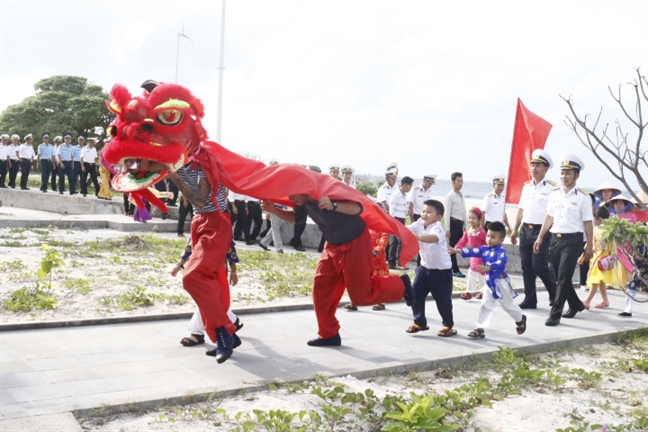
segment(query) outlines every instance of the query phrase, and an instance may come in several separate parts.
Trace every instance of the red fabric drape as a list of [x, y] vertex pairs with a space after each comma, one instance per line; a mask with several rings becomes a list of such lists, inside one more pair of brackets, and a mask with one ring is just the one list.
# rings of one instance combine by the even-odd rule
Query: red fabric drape
[[552, 127], [550, 123], [527, 109], [518, 97], [510, 161], [507, 181], [506, 196], [506, 202], [515, 204], [519, 203], [523, 184], [531, 179], [530, 162], [533, 151], [537, 149], [543, 149], [547, 138]]
[[307, 194], [317, 200], [325, 196], [335, 200], [347, 200], [359, 202], [363, 207], [362, 217], [369, 229], [398, 235], [403, 242], [400, 260], [405, 263], [415, 256], [419, 248], [417, 239], [410, 230], [390, 216], [371, 199], [362, 193], [327, 175], [320, 174], [296, 164], [282, 164], [268, 167], [262, 162], [246, 158], [225, 148], [215, 142], [205, 141], [200, 145], [203, 151], [192, 157], [201, 164], [211, 184], [216, 185], [220, 180], [227, 187], [235, 192], [255, 197], [259, 199], [267, 199], [289, 206], [293, 205], [287, 196], [297, 194]]

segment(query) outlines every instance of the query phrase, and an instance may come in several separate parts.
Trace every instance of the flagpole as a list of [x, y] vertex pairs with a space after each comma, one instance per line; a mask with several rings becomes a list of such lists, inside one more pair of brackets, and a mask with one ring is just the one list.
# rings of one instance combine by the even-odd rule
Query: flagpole
[[221, 23], [220, 48], [219, 70], [218, 83], [218, 93], [217, 116], [216, 143], [221, 143], [222, 110], [223, 81], [224, 63], [224, 46], [225, 24], [225, 8], [226, 0], [222, 0]]

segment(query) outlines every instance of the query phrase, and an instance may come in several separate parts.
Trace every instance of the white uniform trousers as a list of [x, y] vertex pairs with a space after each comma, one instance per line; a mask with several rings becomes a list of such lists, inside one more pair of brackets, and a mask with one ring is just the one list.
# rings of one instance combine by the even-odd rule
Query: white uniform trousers
[[469, 270], [467, 277], [466, 292], [470, 293], [475, 292], [479, 292], [486, 283], [484, 276], [478, 271]]
[[636, 296], [637, 295], [637, 291], [629, 289], [627, 289], [626, 292], [627, 294], [625, 298], [624, 307], [624, 312], [628, 313], [632, 313], [633, 305], [634, 301], [633, 300]]
[[513, 298], [512, 289], [509, 283], [506, 279], [499, 279], [496, 281], [501, 295], [501, 299], [494, 299], [491, 288], [486, 285], [483, 286], [482, 291], [483, 295], [477, 321], [477, 328], [489, 328], [494, 308], [498, 304], [517, 322], [521, 321], [523, 316], [522, 311], [518, 305], [514, 302]]
[[271, 214], [271, 232], [267, 233], [265, 237], [259, 243], [267, 247], [272, 242], [274, 243], [274, 247], [278, 250], [283, 248], [283, 243], [281, 237], [281, 226], [286, 223], [285, 221], [275, 214]]
[[[200, 312], [197, 307], [189, 323], [188, 328], [190, 334], [195, 335], [204, 335], [204, 328], [202, 318]], [[227, 312], [228, 317], [233, 324], [237, 320], [237, 316], [229, 309]]]

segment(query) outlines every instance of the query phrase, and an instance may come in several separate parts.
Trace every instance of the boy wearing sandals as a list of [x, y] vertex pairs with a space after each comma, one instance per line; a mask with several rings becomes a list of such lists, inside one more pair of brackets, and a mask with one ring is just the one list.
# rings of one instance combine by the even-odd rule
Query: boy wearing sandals
[[515, 321], [517, 334], [521, 336], [526, 330], [526, 316], [522, 314], [521, 308], [512, 300], [518, 295], [511, 287], [508, 275], [506, 273], [507, 254], [502, 244], [506, 236], [506, 229], [503, 223], [499, 222], [489, 223], [486, 242], [488, 246], [482, 246], [475, 248], [452, 249], [451, 252], [457, 253], [461, 252], [463, 257], [481, 257], [483, 264], [477, 267], [478, 272], [486, 272], [486, 284], [482, 289], [483, 296], [477, 320], [477, 328], [468, 334], [469, 337], [477, 339], [485, 337], [485, 328], [489, 327], [495, 306], [499, 304]]
[[429, 329], [425, 313], [425, 300], [428, 294], [432, 294], [435, 300], [438, 311], [442, 318], [443, 329], [438, 332], [438, 336], [443, 337], [455, 336], [457, 332], [454, 328], [452, 298], [453, 278], [451, 258], [448, 249], [445, 229], [441, 223], [444, 213], [444, 207], [442, 203], [436, 200], [426, 200], [424, 204], [420, 219], [408, 226], [418, 239], [420, 248], [421, 265], [416, 268], [416, 275], [413, 283], [414, 301], [412, 308], [415, 322], [405, 332], [410, 333], [415, 333]]

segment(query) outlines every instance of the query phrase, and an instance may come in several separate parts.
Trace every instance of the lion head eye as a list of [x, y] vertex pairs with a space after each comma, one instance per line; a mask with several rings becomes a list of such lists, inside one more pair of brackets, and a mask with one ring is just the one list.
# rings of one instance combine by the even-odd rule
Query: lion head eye
[[157, 122], [163, 125], [172, 126], [179, 124], [182, 120], [184, 115], [181, 111], [173, 109], [169, 109], [171, 110], [166, 110], [158, 113], [156, 118]]
[[116, 137], [117, 135], [117, 127], [114, 125], [110, 125], [107, 129], [106, 131], [108, 135], [112, 137]]

